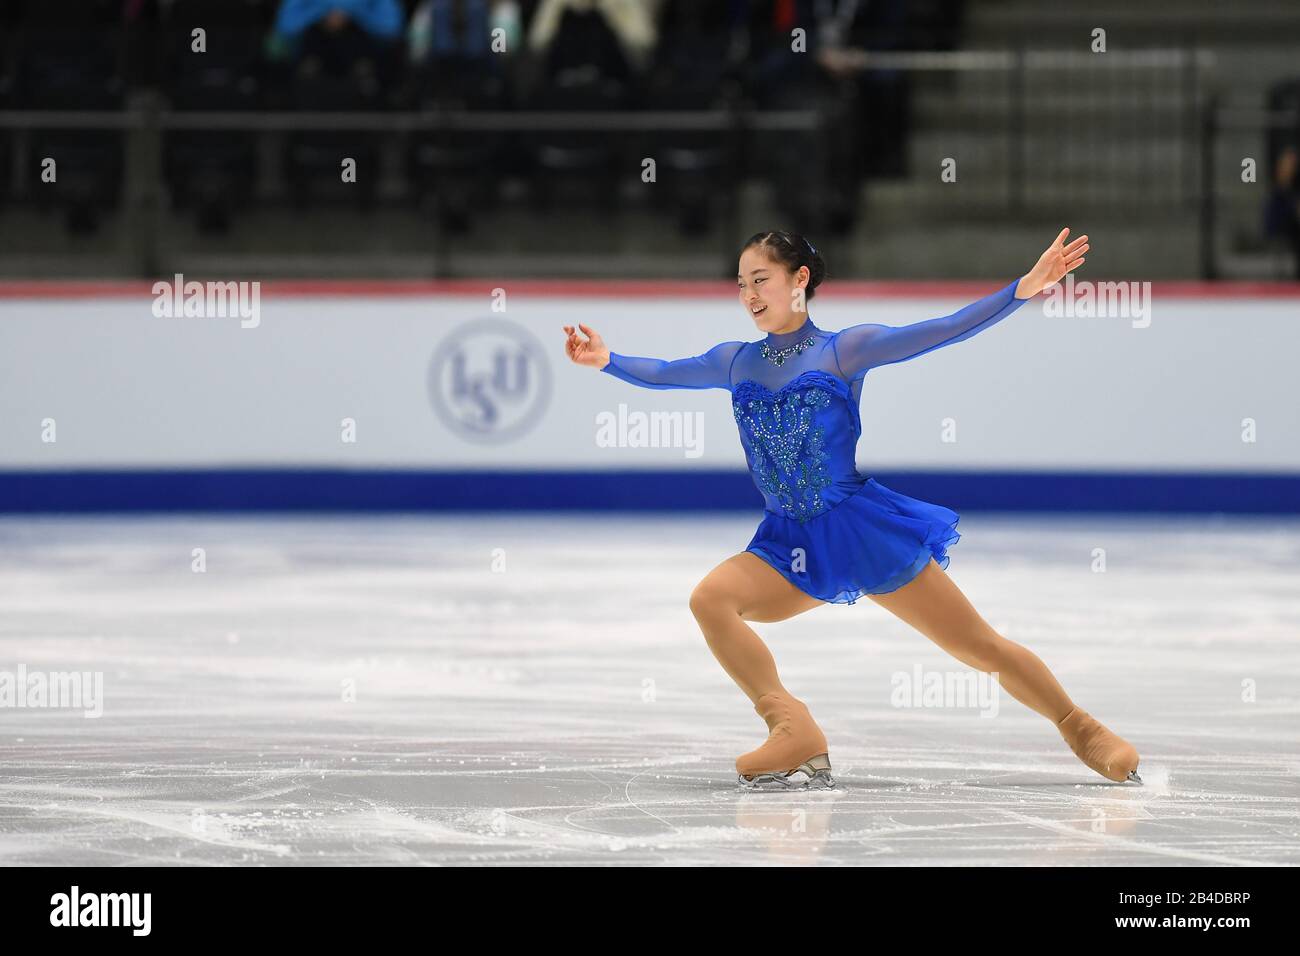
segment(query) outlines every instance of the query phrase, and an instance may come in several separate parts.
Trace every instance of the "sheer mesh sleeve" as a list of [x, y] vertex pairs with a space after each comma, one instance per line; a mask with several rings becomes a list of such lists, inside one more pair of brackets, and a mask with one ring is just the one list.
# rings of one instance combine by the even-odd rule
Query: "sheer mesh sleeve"
[[940, 347], [961, 341], [991, 326], [1012, 313], [1028, 299], [1015, 298], [1014, 291], [1019, 282], [1018, 278], [1000, 290], [949, 315], [899, 327], [867, 323], [846, 328], [837, 334], [833, 343], [836, 358], [843, 376], [851, 380], [862, 376], [871, 368], [910, 359]]
[[702, 355], [674, 360], [669, 360], [621, 355], [611, 351], [609, 363], [600, 370], [623, 380], [639, 386], [658, 389], [681, 388], [703, 389], [710, 388], [730, 389], [730, 368], [744, 342], [728, 342], [717, 345]]

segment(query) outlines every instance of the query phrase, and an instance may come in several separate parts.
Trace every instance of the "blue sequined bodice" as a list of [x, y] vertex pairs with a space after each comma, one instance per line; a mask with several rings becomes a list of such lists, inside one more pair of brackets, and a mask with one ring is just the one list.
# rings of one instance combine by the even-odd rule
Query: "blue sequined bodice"
[[904, 361], [966, 339], [1001, 321], [1028, 300], [1015, 298], [1020, 279], [949, 315], [897, 327], [864, 322], [834, 333], [820, 329], [809, 316], [796, 330], [770, 334], [759, 342], [727, 341], [697, 356], [668, 360], [611, 353], [603, 372], [640, 386], [651, 388], [730, 389], [735, 417], [750, 470], [769, 512], [806, 523], [860, 490], [867, 480], [855, 467], [856, 446], [861, 434], [859, 406], [864, 378], [872, 368]]
[[855, 451], [861, 428], [857, 405], [849, 385], [833, 374], [819, 370], [805, 371], [774, 391], [754, 380], [739, 381], [732, 391], [732, 407], [752, 477], [764, 497], [767, 510], [803, 522], [825, 512], [835, 504], [859, 490], [865, 479], [856, 471]]

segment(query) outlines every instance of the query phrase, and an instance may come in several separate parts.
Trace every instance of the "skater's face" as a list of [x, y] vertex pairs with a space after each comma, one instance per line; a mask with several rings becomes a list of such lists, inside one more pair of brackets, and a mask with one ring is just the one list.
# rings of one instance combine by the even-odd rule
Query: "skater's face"
[[781, 263], [770, 257], [762, 246], [751, 246], [740, 254], [738, 284], [740, 303], [760, 331], [777, 334], [797, 330], [808, 318], [803, 294], [811, 273], [807, 266], [801, 266], [792, 273]]

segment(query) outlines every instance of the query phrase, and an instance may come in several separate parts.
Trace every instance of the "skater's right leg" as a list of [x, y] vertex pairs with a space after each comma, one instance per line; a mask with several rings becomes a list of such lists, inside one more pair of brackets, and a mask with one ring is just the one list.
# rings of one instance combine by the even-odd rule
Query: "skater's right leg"
[[764, 642], [745, 621], [767, 623], [785, 620], [824, 603], [797, 588], [772, 567], [752, 552], [742, 552], [725, 560], [701, 580], [690, 596], [690, 607], [714, 656], [746, 695], [755, 703], [765, 694], [786, 692], [779, 679], [774, 659]]
[[762, 559], [750, 552], [743, 552], [722, 562], [698, 584], [691, 596], [690, 606], [714, 655], [750, 699], [769, 729], [768, 739], [757, 749], [736, 758], [739, 785], [746, 789], [777, 789], [834, 788], [826, 739], [805, 705], [782, 687], [771, 652], [745, 621], [770, 622], [785, 620], [823, 603], [795, 587]]

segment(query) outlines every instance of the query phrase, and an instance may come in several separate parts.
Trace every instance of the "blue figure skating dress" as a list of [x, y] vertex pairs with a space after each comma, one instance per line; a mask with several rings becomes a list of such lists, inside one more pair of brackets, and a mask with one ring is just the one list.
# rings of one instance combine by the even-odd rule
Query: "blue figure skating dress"
[[867, 323], [830, 333], [815, 326], [810, 315], [799, 330], [753, 342], [724, 342], [698, 356], [670, 361], [612, 353], [603, 371], [636, 385], [652, 388], [727, 388], [751, 475], [765, 502], [765, 516], [746, 549], [762, 558], [799, 589], [827, 603], [853, 604], [862, 595], [892, 592], [912, 580], [933, 558], [942, 568], [948, 565], [947, 549], [959, 540], [957, 512], [900, 494], [857, 472], [854, 452], [862, 430], [859, 410], [862, 384], [869, 369], [910, 359], [967, 338], [999, 322], [1028, 300], [1013, 295], [1019, 278], [999, 291], [946, 316], [899, 327]]

